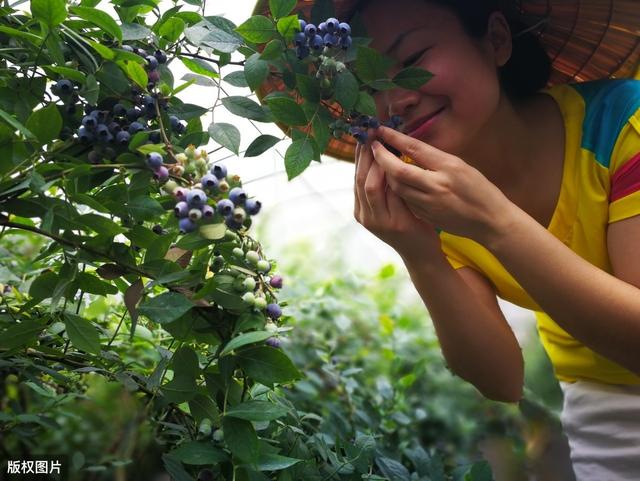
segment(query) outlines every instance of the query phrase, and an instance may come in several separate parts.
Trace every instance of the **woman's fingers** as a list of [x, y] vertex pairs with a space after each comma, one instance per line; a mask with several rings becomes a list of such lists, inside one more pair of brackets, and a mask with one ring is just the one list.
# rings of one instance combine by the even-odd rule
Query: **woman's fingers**
[[361, 153], [361, 148], [359, 143], [356, 144], [354, 162], [355, 166], [354, 173], [354, 216], [359, 222], [360, 218], [361, 204], [359, 198], [357, 181], [357, 177], [359, 164], [359, 157]]
[[370, 168], [364, 187], [367, 202], [375, 218], [388, 218], [389, 214], [386, 202], [385, 186], [386, 186], [385, 174], [382, 168], [375, 162], [373, 162]]

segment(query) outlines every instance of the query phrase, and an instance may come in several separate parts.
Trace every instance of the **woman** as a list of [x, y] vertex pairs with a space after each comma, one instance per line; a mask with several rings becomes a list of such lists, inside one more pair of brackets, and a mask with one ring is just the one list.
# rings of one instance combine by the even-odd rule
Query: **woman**
[[[381, 121], [399, 114], [405, 121], [404, 134], [385, 128], [370, 130], [368, 143], [355, 147], [355, 219], [400, 254], [432, 318], [447, 362], [455, 373], [472, 383], [489, 399], [516, 403], [521, 397], [524, 376], [522, 352], [496, 301], [496, 295], [536, 312], [539, 332], [565, 396], [561, 420], [568, 438], [577, 481], [640, 480], [640, 257], [637, 252], [640, 235], [640, 80], [607, 80], [557, 85], [546, 89], [550, 62], [529, 34], [524, 44], [509, 12], [491, 0], [367, 0], [354, 7], [361, 15], [372, 45], [396, 61], [389, 76], [410, 65], [428, 69], [435, 76], [418, 91], [395, 89], [376, 93], [375, 101]], [[410, 163], [401, 162], [383, 143], [400, 151]]]

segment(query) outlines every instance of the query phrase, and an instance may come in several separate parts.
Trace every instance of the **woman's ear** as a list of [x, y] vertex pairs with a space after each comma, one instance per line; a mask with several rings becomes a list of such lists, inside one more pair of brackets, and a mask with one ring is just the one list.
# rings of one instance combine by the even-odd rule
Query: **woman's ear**
[[512, 37], [509, 25], [503, 13], [498, 11], [491, 13], [488, 22], [487, 39], [494, 55], [497, 67], [501, 67], [507, 63], [511, 56], [512, 52]]

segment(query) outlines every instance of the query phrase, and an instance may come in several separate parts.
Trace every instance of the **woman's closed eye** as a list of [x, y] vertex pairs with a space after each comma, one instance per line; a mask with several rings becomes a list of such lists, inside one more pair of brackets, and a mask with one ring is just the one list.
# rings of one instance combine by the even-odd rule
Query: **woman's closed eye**
[[407, 58], [402, 64], [402, 68], [406, 68], [410, 66], [419, 60], [425, 52], [430, 48], [432, 47], [428, 47], [424, 49]]

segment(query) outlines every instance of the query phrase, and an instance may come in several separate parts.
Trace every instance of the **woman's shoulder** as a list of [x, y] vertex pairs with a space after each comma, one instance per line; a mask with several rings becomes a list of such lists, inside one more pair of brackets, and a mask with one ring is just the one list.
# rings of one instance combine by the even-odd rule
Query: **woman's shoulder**
[[586, 117], [600, 117], [605, 116], [609, 117], [613, 116], [624, 123], [628, 118], [640, 108], [640, 80], [628, 78], [607, 79], [609, 78], [582, 82], [573, 82], [555, 85], [545, 90], [552, 94], [564, 96], [569, 99], [577, 93], [584, 105]]

